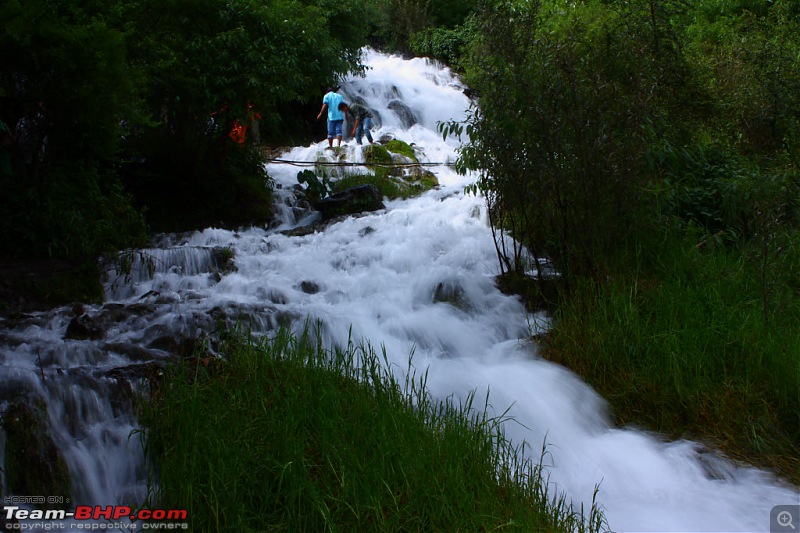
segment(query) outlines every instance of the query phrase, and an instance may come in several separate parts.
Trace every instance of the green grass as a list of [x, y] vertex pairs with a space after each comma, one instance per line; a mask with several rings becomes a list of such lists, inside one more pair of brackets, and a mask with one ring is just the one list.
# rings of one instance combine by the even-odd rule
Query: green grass
[[197, 357], [168, 372], [145, 409], [144, 420], [148, 429], [148, 450], [159, 485], [150, 505], [187, 509], [194, 531], [507, 531], [597, 531], [604, 527], [602, 515], [593, 505], [586, 515], [572, 510], [563, 496], [551, 494], [541, 463], [523, 458], [523, 449], [505, 440], [500, 419], [488, 417], [485, 410], [473, 408], [471, 398], [464, 404], [434, 401], [426, 392], [424, 374], [399, 382], [387, 371], [386, 356], [381, 357], [370, 347], [352, 345], [334, 352], [323, 350], [319, 341], [306, 335], [299, 339], [282, 332], [273, 339], [255, 342], [233, 334], [222, 348], [223, 359]]
[[658, 266], [652, 270], [620, 276], [602, 286], [587, 282], [577, 285], [570, 296], [561, 303], [547, 356], [576, 371], [609, 401], [619, 423], [642, 425], [671, 435], [698, 438], [719, 447], [736, 458], [773, 469], [796, 483], [800, 483], [800, 318], [800, 298], [792, 285], [776, 275], [767, 280], [762, 270], [741, 251], [720, 246], [703, 247], [686, 241], [666, 243], [649, 261]]

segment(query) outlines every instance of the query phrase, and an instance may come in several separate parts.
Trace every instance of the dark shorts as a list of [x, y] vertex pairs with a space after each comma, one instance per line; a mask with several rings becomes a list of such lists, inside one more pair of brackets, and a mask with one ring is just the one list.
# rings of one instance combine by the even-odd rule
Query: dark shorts
[[335, 137], [341, 137], [343, 129], [343, 120], [334, 120], [332, 121], [328, 121], [327, 126], [328, 124], [328, 138], [331, 139]]

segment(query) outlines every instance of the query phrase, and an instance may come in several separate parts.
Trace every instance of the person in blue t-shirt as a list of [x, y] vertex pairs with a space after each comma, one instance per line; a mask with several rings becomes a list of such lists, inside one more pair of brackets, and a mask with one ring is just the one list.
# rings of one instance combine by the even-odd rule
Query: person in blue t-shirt
[[343, 130], [343, 124], [345, 116], [345, 112], [340, 108], [340, 104], [343, 103], [343, 97], [337, 93], [339, 87], [335, 86], [329, 88], [327, 93], [323, 96], [322, 107], [316, 119], [319, 120], [327, 108], [327, 136], [329, 147], [333, 147], [333, 139], [335, 136], [338, 140], [338, 146], [341, 146]]

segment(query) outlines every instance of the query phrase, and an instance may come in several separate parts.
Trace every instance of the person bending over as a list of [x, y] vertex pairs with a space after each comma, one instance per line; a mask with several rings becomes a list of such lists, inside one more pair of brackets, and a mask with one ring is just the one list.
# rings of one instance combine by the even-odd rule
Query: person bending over
[[354, 117], [355, 121], [350, 135], [355, 137], [357, 144], [362, 145], [362, 136], [365, 134], [370, 144], [374, 144], [374, 142], [370, 131], [372, 115], [368, 109], [357, 103], [355, 103], [347, 107], [350, 114]]

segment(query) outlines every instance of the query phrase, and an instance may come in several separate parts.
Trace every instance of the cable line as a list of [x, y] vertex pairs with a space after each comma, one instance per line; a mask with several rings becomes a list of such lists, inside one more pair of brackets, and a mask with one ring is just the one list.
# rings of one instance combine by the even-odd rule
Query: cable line
[[453, 166], [455, 163], [437, 162], [426, 162], [422, 163], [418, 162], [404, 163], [365, 163], [319, 161], [312, 162], [308, 161], [298, 161], [270, 158], [264, 160], [269, 163], [283, 164], [287, 164], [295, 166], [339, 166], [343, 167], [360, 166], [365, 166], [391, 168], [416, 167], [437, 166]]

